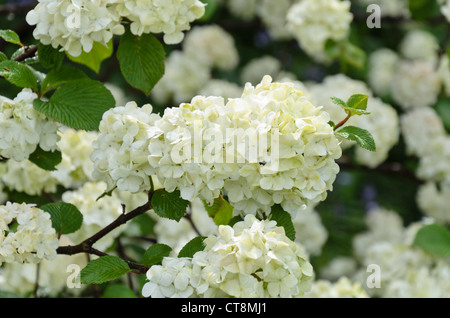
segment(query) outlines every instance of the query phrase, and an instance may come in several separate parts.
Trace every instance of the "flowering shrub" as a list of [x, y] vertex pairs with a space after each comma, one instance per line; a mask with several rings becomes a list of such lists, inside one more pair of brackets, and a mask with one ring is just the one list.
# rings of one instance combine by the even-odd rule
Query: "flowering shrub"
[[406, 298], [449, 297], [450, 215], [450, 54], [450, 1], [438, 0], [406, 1], [378, 0], [147, 0], [31, 0], [0, 2], [0, 297], [209, 298]]

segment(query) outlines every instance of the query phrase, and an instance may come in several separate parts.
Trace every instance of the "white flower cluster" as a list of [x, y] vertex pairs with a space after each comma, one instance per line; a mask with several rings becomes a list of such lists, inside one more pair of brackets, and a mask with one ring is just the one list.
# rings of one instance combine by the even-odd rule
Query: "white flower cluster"
[[27, 14], [26, 19], [30, 25], [37, 25], [32, 35], [44, 44], [51, 45], [55, 48], [60, 47], [73, 56], [78, 56], [83, 52], [90, 52], [95, 42], [107, 46], [114, 35], [121, 35], [126, 31], [122, 23], [124, 19], [131, 21], [130, 29], [133, 34], [138, 35], [145, 33], [164, 33], [164, 41], [168, 44], [175, 44], [181, 42], [184, 36], [183, 31], [189, 30], [191, 22], [204, 15], [204, 4], [198, 0], [154, 0], [150, 1], [98, 0], [39, 0], [37, 6]]
[[[355, 153], [356, 159], [360, 164], [370, 167], [375, 167], [385, 161], [391, 148], [398, 142], [399, 134], [399, 120], [397, 112], [391, 105], [384, 103], [381, 99], [374, 97], [371, 91], [364, 82], [352, 79], [342, 74], [328, 75], [321, 83], [310, 83], [308, 90], [314, 104], [323, 106], [325, 111], [329, 113], [332, 121], [338, 123], [346, 117], [345, 110], [332, 102], [331, 97], [336, 97], [346, 101], [351, 95], [358, 94], [365, 94], [369, 96], [368, 101], [367, 110], [371, 114], [360, 116], [352, 116], [346, 124], [357, 126], [367, 130], [371, 133], [375, 141], [377, 148], [375, 152], [368, 151], [360, 147], [357, 148]], [[345, 141], [341, 144], [344, 149], [349, 147], [355, 143]]]
[[[114, 192], [109, 196], [98, 199], [106, 190], [106, 184], [103, 182], [86, 182], [83, 186], [78, 189], [64, 192], [61, 201], [75, 205], [83, 215], [83, 223], [81, 228], [75, 232], [67, 235], [71, 241], [78, 243], [94, 234], [112, 222], [122, 214], [123, 210], [121, 201]], [[123, 225], [112, 231], [95, 243], [96, 248], [103, 250], [111, 246], [114, 240], [123, 230]]]
[[413, 155], [419, 157], [419, 158], [427, 154], [430, 150], [431, 140], [435, 139], [439, 136], [445, 136], [446, 134], [445, 128], [442, 120], [434, 109], [430, 107], [420, 107], [409, 111], [400, 115], [401, 131], [405, 142], [406, 150], [409, 155]]
[[90, 156], [93, 150], [92, 143], [98, 137], [98, 132], [92, 131], [77, 130], [67, 127], [59, 132], [60, 138], [59, 142], [57, 144], [62, 154], [62, 160], [56, 167], [56, 171], [51, 171], [51, 175], [62, 185], [66, 188], [77, 188], [86, 182], [90, 181], [94, 181], [92, 176], [93, 170], [93, 164], [90, 158]]
[[208, 236], [204, 241], [205, 249], [194, 254], [193, 258], [166, 258], [161, 266], [152, 266], [147, 273], [148, 282], [143, 286], [142, 293], [144, 297], [235, 297], [239, 298], [272, 297], [300, 297], [311, 288], [313, 273], [313, 268], [302, 252], [300, 246], [291, 241], [285, 236], [284, 229], [276, 226], [276, 221], [258, 221], [254, 215], [247, 215], [243, 221], [236, 223], [233, 227], [227, 226], [220, 226], [218, 236]]
[[369, 58], [368, 73], [368, 83], [375, 94], [384, 97], [390, 94], [392, 80], [395, 73], [395, 69], [398, 62], [400, 58], [396, 52], [388, 48], [382, 48], [377, 50], [370, 54]]
[[364, 290], [359, 282], [352, 282], [348, 277], [342, 277], [337, 280], [338, 281], [333, 283], [327, 280], [318, 280], [313, 283], [311, 291], [306, 294], [305, 297], [310, 298], [367, 298], [369, 297], [366, 291]]
[[57, 149], [57, 142], [59, 137], [57, 131], [59, 127], [57, 123], [34, 109], [33, 102], [38, 96], [28, 88], [24, 88], [13, 100], [0, 96], [0, 156], [13, 159], [17, 161], [21, 161], [28, 158], [30, 154], [34, 152], [37, 146], [46, 151], [52, 151]]
[[346, 39], [348, 35], [351, 21], [353, 20], [353, 15], [350, 11], [351, 1], [343, 0], [302, 0], [291, 6], [287, 14], [287, 27], [297, 41], [305, 52], [314, 59], [320, 62], [325, 62], [328, 60], [324, 52], [326, 40], [330, 40], [340, 41]]
[[423, 211], [426, 216], [430, 217], [438, 223], [446, 224], [450, 224], [450, 214], [448, 209], [450, 202], [450, 182], [433, 183], [435, 182], [427, 182], [420, 186], [418, 190], [416, 199], [419, 207]]
[[424, 153], [419, 159], [419, 164], [416, 171], [416, 175], [423, 180], [439, 182], [444, 181], [450, 182], [450, 135], [446, 134], [444, 135], [435, 136], [434, 140], [429, 140], [428, 152]]
[[49, 214], [29, 204], [21, 204], [8, 202], [0, 207], [0, 264], [4, 262], [9, 263], [13, 262], [28, 263], [38, 263], [44, 259], [53, 260], [56, 256], [56, 250], [59, 243], [56, 232], [52, 225]]
[[149, 1], [131, 0], [117, 0], [116, 12], [121, 16], [131, 21], [130, 28], [131, 32], [136, 35], [141, 35], [144, 33], [164, 33], [164, 42], [168, 44], [176, 44], [181, 42], [184, 37], [183, 31], [190, 30], [190, 23], [197, 19], [201, 18], [205, 12], [205, 5], [202, 1], [196, 0], [153, 0]]
[[114, 0], [39, 0], [37, 6], [29, 12], [26, 17], [28, 24], [36, 26], [33, 32], [34, 37], [46, 45], [51, 45], [55, 48], [61, 47], [71, 55], [77, 57], [83, 52], [90, 52], [96, 42], [106, 46], [115, 34], [120, 35], [124, 33], [125, 29], [121, 23], [121, 18], [114, 8], [116, 4]]
[[412, 29], [406, 33], [399, 45], [399, 51], [402, 56], [407, 59], [414, 60], [425, 60], [430, 62], [435, 63], [437, 59], [439, 50], [439, 44], [437, 38], [431, 33], [427, 31], [420, 29]]
[[40, 195], [43, 193], [53, 193], [57, 191], [57, 187], [59, 183], [58, 179], [54, 177], [50, 171], [42, 169], [35, 164], [28, 160], [17, 162], [13, 160], [8, 160], [8, 161], [0, 165], [0, 170], [5, 170], [0, 176], [2, 181], [9, 189], [25, 193], [29, 195]]
[[438, 4], [440, 5], [440, 10], [443, 16], [450, 22], [450, 1], [446, 0], [438, 0]]
[[226, 100], [233, 98], [237, 98], [241, 96], [242, 92], [242, 88], [237, 84], [226, 80], [218, 79], [210, 79], [203, 87], [199, 92], [199, 95], [208, 96], [222, 96]]
[[[447, 282], [450, 274], [450, 264], [448, 259], [433, 256], [418, 248], [411, 245], [418, 230], [424, 225], [430, 223], [430, 219], [403, 227], [401, 218], [396, 212], [383, 210], [373, 210], [369, 216], [368, 231], [358, 235], [354, 238], [354, 245], [357, 251], [358, 259], [361, 264], [361, 270], [355, 275], [355, 279], [360, 280], [367, 293], [371, 296], [387, 298], [424, 298], [447, 297], [450, 293], [450, 288]], [[375, 264], [379, 266], [381, 271], [379, 288], [367, 288], [364, 284], [367, 275], [366, 270], [369, 264]], [[377, 217], [373, 216], [381, 211]]]
[[435, 68], [433, 63], [425, 60], [402, 60], [398, 62], [393, 79], [391, 92], [393, 100], [396, 102], [404, 109], [432, 106], [437, 101], [438, 95], [441, 89], [441, 80], [439, 74]]
[[260, 82], [261, 78], [266, 75], [268, 75], [276, 79], [281, 71], [282, 65], [278, 59], [270, 55], [262, 55], [264, 56], [257, 57], [251, 60], [242, 68], [240, 76], [241, 83], [245, 84], [245, 83], [249, 82], [255, 85]]
[[187, 102], [208, 86], [212, 76], [212, 70], [216, 69], [229, 71], [235, 68], [239, 61], [239, 55], [235, 45], [233, 37], [218, 25], [210, 24], [212, 25], [198, 26], [194, 27], [187, 35], [181, 50], [173, 51], [165, 60], [165, 71], [164, 75], [151, 91], [151, 96], [158, 104], [164, 104], [172, 101], [177, 104]]
[[169, 193], [179, 188], [182, 198], [190, 201], [198, 197], [210, 203], [225, 189], [229, 200], [237, 213], [269, 212], [273, 204], [281, 204], [284, 209], [293, 214], [306, 204], [324, 200], [334, 181], [339, 168], [335, 161], [341, 156], [341, 149], [329, 121], [328, 114], [312, 104], [290, 83], [272, 83], [271, 76], [267, 76], [255, 87], [248, 83], [241, 97], [229, 100], [225, 105], [223, 97], [196, 96], [190, 104], [182, 104], [178, 107], [166, 108], [163, 117], [151, 113], [151, 106], [147, 105], [141, 108], [132, 103], [106, 111], [100, 124], [100, 136], [94, 144], [93, 160], [97, 175], [104, 176], [110, 188], [115, 185], [121, 190], [136, 192], [149, 188], [149, 177], [154, 174]]

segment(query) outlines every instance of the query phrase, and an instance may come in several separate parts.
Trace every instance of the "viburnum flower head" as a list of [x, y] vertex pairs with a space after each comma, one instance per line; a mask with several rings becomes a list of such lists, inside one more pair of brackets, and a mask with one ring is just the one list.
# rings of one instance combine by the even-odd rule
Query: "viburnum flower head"
[[56, 250], [59, 244], [56, 232], [52, 225], [49, 214], [29, 204], [22, 203], [22, 204], [8, 202], [0, 207], [0, 263], [5, 262], [9, 263], [14, 262], [38, 263], [43, 259], [53, 260], [56, 256]]

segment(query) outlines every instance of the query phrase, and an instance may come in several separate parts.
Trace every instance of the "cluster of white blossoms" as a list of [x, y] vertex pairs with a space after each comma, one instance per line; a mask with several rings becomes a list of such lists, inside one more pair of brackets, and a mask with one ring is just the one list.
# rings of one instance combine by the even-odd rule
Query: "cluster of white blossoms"
[[48, 118], [34, 109], [33, 102], [38, 96], [29, 88], [25, 88], [12, 100], [0, 95], [0, 156], [20, 161], [27, 159], [31, 153], [35, 151], [38, 146], [45, 151], [52, 151], [57, 149], [57, 142], [59, 137], [57, 133], [59, 126], [56, 122]]
[[435, 63], [437, 59], [439, 50], [439, 44], [437, 38], [431, 33], [427, 31], [420, 29], [412, 29], [406, 33], [399, 45], [399, 52], [404, 58], [412, 60], [426, 60], [430, 62]]
[[241, 97], [229, 100], [226, 105], [222, 97], [195, 96], [190, 103], [171, 108], [166, 108], [163, 116], [152, 114], [150, 104], [140, 108], [134, 103], [106, 111], [100, 124], [100, 136], [94, 143], [94, 151], [91, 157], [94, 162], [96, 176], [103, 176], [110, 188], [116, 185], [121, 190], [136, 192], [149, 189], [149, 177], [155, 175], [167, 191], [180, 190], [182, 198], [190, 201], [198, 197], [210, 203], [224, 190], [236, 213], [268, 213], [274, 204], [281, 204], [284, 209], [294, 215], [303, 205], [324, 200], [334, 181], [339, 168], [335, 161], [342, 153], [339, 143], [329, 122], [329, 115], [320, 108], [313, 105], [290, 83], [272, 83], [271, 76], [267, 76], [255, 87], [248, 82]]
[[450, 1], [446, 0], [438, 0], [438, 4], [440, 5], [440, 10], [443, 16], [450, 22]]
[[194, 254], [193, 258], [164, 258], [162, 265], [152, 266], [147, 273], [148, 282], [143, 286], [142, 293], [144, 297], [205, 297], [234, 297], [241, 298], [272, 297], [301, 297], [306, 292], [310, 290], [313, 277], [313, 268], [304, 254], [301, 247], [287, 238], [282, 227], [277, 227], [275, 221], [258, 221], [254, 215], [247, 215], [243, 221], [237, 223], [233, 226], [219, 226], [218, 234], [209, 236], [204, 240], [205, 249]]
[[53, 260], [56, 256], [56, 250], [59, 244], [56, 232], [52, 225], [50, 218], [50, 214], [31, 205], [23, 203], [21, 204], [8, 202], [4, 205], [0, 206], [0, 265], [4, 262], [9, 263], [13, 262], [28, 263], [38, 263], [44, 259]]
[[435, 183], [435, 182], [428, 181], [419, 187], [416, 198], [418, 205], [423, 212], [426, 216], [430, 217], [438, 223], [445, 224], [450, 224], [450, 214], [448, 208], [450, 201], [450, 183], [448, 182]]
[[[423, 225], [430, 224], [432, 220], [426, 219], [403, 227], [401, 217], [395, 212], [381, 209], [371, 211], [368, 222], [368, 231], [358, 235], [354, 238], [354, 242], [361, 268], [355, 275], [354, 279], [361, 282], [366, 291], [370, 296], [388, 298], [425, 298], [446, 297], [450, 291], [448, 280], [450, 276], [450, 264], [448, 259], [434, 256], [412, 245], [416, 233]], [[379, 288], [369, 288], [364, 284], [367, 276], [367, 268], [371, 263], [379, 266], [381, 272]]]
[[[62, 194], [62, 201], [68, 203], [72, 204], [77, 207], [83, 216], [83, 223], [81, 228], [75, 232], [67, 235], [70, 240], [76, 243], [80, 242], [96, 233], [112, 222], [123, 213], [122, 202], [114, 192], [109, 196], [98, 199], [106, 190], [106, 183], [102, 182], [86, 182], [83, 186], [75, 190], [67, 191]], [[122, 225], [112, 231], [95, 243], [96, 248], [103, 250], [111, 246], [115, 238], [125, 229]]]
[[423, 180], [438, 182], [446, 181], [450, 181], [450, 135], [446, 134], [444, 135], [440, 135], [429, 141], [428, 152], [424, 153], [419, 159], [419, 164], [417, 168], [416, 173], [417, 177]]
[[302, 0], [291, 6], [287, 14], [287, 27], [297, 41], [305, 52], [314, 59], [320, 62], [325, 62], [328, 60], [325, 54], [325, 44], [327, 40], [341, 41], [347, 38], [352, 20], [354, 15], [350, 12], [351, 1], [343, 0]]
[[[355, 94], [365, 94], [369, 96], [368, 101], [367, 110], [371, 114], [363, 116], [352, 116], [346, 124], [357, 126], [367, 130], [371, 133], [375, 141], [377, 148], [375, 153], [359, 147], [355, 151], [356, 160], [361, 164], [370, 167], [375, 167], [386, 160], [389, 152], [398, 141], [400, 132], [398, 112], [390, 105], [385, 103], [374, 95], [364, 82], [350, 78], [342, 73], [325, 77], [323, 81], [319, 83], [309, 83], [308, 88], [312, 100], [314, 104], [323, 106], [325, 111], [329, 113], [332, 121], [338, 123], [346, 117], [345, 110], [332, 102], [331, 97], [336, 97], [346, 101], [351, 96]], [[344, 140], [341, 145], [344, 150], [355, 144]]]
[[27, 14], [26, 19], [27, 23], [31, 25], [36, 26], [33, 32], [33, 36], [45, 45], [51, 45], [55, 48], [60, 47], [71, 55], [77, 57], [83, 52], [90, 52], [95, 42], [107, 46], [114, 35], [120, 35], [124, 33], [125, 29], [121, 22], [121, 16], [115, 11], [116, 1], [112, 0], [39, 0], [39, 4]]
[[310, 292], [305, 295], [306, 298], [369, 298], [367, 293], [359, 282], [352, 282], [349, 278], [345, 277], [340, 277], [337, 281], [333, 283], [327, 280], [322, 279], [314, 281]]
[[399, 61], [395, 70], [395, 74], [393, 78], [391, 94], [393, 99], [404, 109], [408, 109], [418, 107], [424, 107], [431, 106], [437, 101], [438, 95], [441, 90], [441, 79], [433, 63], [425, 60], [402, 60]]
[[281, 62], [276, 58], [270, 55], [264, 55], [255, 58], [246, 63], [242, 68], [240, 76], [240, 80], [242, 84], [249, 82], [255, 85], [260, 82], [261, 78], [265, 75], [269, 75], [273, 78], [277, 78], [282, 68]]
[[163, 33], [165, 43], [170, 44], [180, 43], [183, 39], [185, 31], [190, 29], [190, 23], [202, 16], [205, 11], [203, 2], [196, 0], [164, 0], [140, 1], [134, 0], [130, 1], [118, 0], [40, 0], [35, 8], [28, 12], [26, 19], [30, 25], [36, 25], [33, 36], [44, 44], [51, 45], [55, 48], [61, 47], [72, 56], [78, 56], [83, 52], [90, 52], [94, 44], [98, 43], [107, 46], [114, 35], [121, 35], [126, 31], [122, 24], [125, 19], [131, 21], [130, 29], [133, 34], [138, 35], [145, 33]]
[[217, 25], [212, 24], [203, 26], [196, 26], [187, 34], [182, 46], [182, 50], [172, 51], [169, 56], [165, 59], [165, 71], [164, 75], [151, 91], [151, 96], [158, 104], [165, 104], [172, 102], [179, 104], [190, 100], [207, 86], [212, 79], [212, 70], [217, 69], [227, 71], [233, 70], [239, 62], [239, 55], [233, 37], [221, 27]]
[[431, 143], [430, 141], [435, 139], [439, 136], [446, 136], [446, 131], [442, 120], [437, 113], [434, 108], [428, 107], [420, 107], [409, 111], [400, 115], [401, 130], [405, 143], [407, 154], [421, 157], [429, 152]]
[[400, 58], [396, 52], [388, 48], [382, 48], [375, 51], [369, 55], [368, 71], [368, 83], [376, 95], [384, 97], [390, 94], [392, 80], [395, 73], [395, 69], [398, 62]]
[[210, 79], [203, 87], [199, 92], [199, 95], [208, 96], [222, 96], [226, 100], [233, 98], [237, 98], [241, 96], [242, 92], [242, 88], [237, 84], [226, 80], [218, 79]]

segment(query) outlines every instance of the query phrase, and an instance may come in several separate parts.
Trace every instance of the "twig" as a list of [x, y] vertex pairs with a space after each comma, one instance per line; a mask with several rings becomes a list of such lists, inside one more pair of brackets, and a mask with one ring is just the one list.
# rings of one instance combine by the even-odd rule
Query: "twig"
[[35, 45], [31, 47], [29, 46], [25, 46], [25, 50], [24, 53], [21, 54], [15, 58], [13, 60], [17, 62], [20, 62], [28, 58], [29, 58], [33, 57], [36, 53], [38, 49], [38, 44]]

